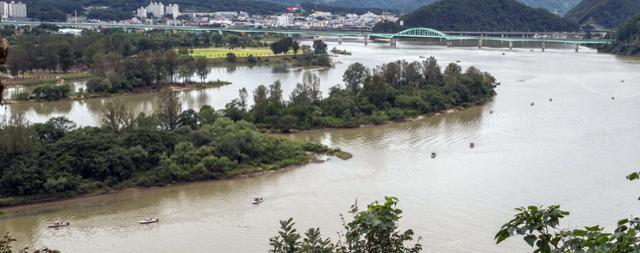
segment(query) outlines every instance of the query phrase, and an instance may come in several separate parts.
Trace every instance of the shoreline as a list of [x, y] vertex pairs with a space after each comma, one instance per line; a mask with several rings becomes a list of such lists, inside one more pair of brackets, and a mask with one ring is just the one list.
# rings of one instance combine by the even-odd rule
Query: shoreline
[[9, 105], [39, 103], [57, 102], [68, 101], [81, 101], [85, 100], [105, 98], [127, 96], [141, 94], [150, 94], [159, 93], [164, 88], [168, 88], [174, 92], [179, 92], [208, 89], [213, 88], [220, 88], [232, 84], [231, 82], [219, 80], [211, 81], [212, 85], [208, 83], [203, 83], [193, 82], [188, 84], [176, 83], [160, 87], [147, 87], [123, 93], [116, 93], [96, 94], [92, 96], [81, 97], [73, 96], [64, 99], [56, 100], [36, 100], [32, 99], [28, 100], [22, 100], [8, 99], [4, 100], [5, 104]]
[[[334, 156], [343, 160], [348, 160], [353, 156], [349, 153], [336, 149], [331, 149], [326, 153], [311, 153], [309, 159], [298, 164], [290, 165], [279, 168], [253, 167], [242, 168], [238, 173], [221, 178], [204, 180], [181, 182], [175, 182], [162, 186], [153, 186], [149, 187], [137, 186], [122, 186], [109, 189], [105, 189], [91, 193], [87, 193], [76, 195], [66, 195], [38, 198], [17, 200], [17, 202], [9, 204], [4, 204], [0, 203], [0, 212], [5, 214], [0, 215], [0, 219], [10, 218], [9, 211], [17, 209], [27, 209], [33, 206], [48, 204], [63, 203], [69, 201], [75, 201], [99, 196], [103, 196], [131, 191], [150, 191], [156, 189], [165, 189], [180, 186], [201, 183], [207, 183], [219, 181], [242, 179], [262, 176], [270, 174], [292, 170], [313, 163], [322, 163], [326, 161], [318, 159], [318, 156], [323, 155]], [[340, 156], [341, 153], [350, 155], [346, 159]]]

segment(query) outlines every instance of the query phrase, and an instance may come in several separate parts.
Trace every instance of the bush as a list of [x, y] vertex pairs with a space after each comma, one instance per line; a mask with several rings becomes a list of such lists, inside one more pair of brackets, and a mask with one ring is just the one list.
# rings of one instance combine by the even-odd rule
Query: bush
[[226, 61], [230, 63], [235, 63], [237, 60], [237, 56], [233, 53], [230, 52], [226, 54]]
[[384, 111], [376, 111], [371, 117], [371, 122], [376, 125], [380, 125], [383, 124], [389, 120], [389, 118]]
[[15, 94], [13, 98], [16, 100], [20, 100], [24, 101], [25, 100], [29, 100], [31, 95], [29, 92], [25, 91], [22, 91], [16, 94]]
[[247, 58], [247, 63], [252, 64], [256, 64], [258, 61], [253, 55], [249, 55]]
[[109, 81], [105, 79], [99, 78], [95, 78], [87, 81], [86, 85], [87, 89], [86, 89], [88, 93], [108, 93], [112, 92], [112, 87]]
[[71, 89], [69, 85], [65, 84], [61, 85], [49, 84], [44, 84], [46, 85], [41, 85], [35, 88], [32, 93], [32, 96], [37, 99], [50, 100], [48, 101], [57, 100], [67, 98], [69, 94]]

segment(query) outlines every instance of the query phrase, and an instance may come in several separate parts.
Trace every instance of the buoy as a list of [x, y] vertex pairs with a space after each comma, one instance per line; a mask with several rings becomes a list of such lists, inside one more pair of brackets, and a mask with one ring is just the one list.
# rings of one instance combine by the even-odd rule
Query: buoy
[[470, 148], [472, 148], [472, 150], [475, 146], [476, 145], [472, 142], [471, 144], [470, 142]]
[[551, 98], [549, 98], [549, 102], [552, 102], [554, 100]]
[[529, 105], [534, 106], [536, 104], [533, 102]]
[[615, 97], [611, 97], [612, 100], [615, 100]]
[[435, 159], [437, 156], [435, 152], [432, 152], [431, 157], [433, 159]]
[[488, 113], [493, 114], [495, 112], [492, 110]]

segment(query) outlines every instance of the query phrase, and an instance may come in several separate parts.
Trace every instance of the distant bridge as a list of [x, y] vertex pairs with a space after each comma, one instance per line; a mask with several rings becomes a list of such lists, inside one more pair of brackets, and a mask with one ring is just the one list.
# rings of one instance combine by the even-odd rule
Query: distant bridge
[[412, 28], [394, 34], [384, 33], [373, 33], [369, 35], [373, 38], [384, 38], [388, 39], [409, 38], [424, 38], [441, 39], [447, 41], [457, 41], [468, 40], [489, 41], [514, 42], [539, 42], [571, 44], [582, 45], [587, 45], [608, 44], [613, 42], [612, 40], [602, 39], [589, 40], [583, 39], [570, 39], [548, 38], [534, 38], [525, 36], [519, 37], [507, 34], [502, 34], [493, 32], [493, 34], [497, 34], [500, 36], [482, 36], [449, 35], [443, 32], [434, 29], [426, 28]]
[[[524, 33], [506, 32], [502, 33], [496, 32], [487, 32], [487, 36], [480, 32], [473, 32], [478, 35], [469, 36], [465, 35], [449, 35], [444, 32], [429, 28], [412, 28], [396, 33], [373, 33], [369, 31], [322, 30], [286, 29], [235, 28], [191, 26], [139, 24], [105, 23], [82, 23], [60, 22], [13, 21], [6, 21], [1, 23], [2, 26], [10, 25], [17, 26], [37, 26], [43, 24], [55, 25], [59, 27], [87, 29], [100, 28], [136, 29], [155, 30], [182, 30], [198, 32], [216, 32], [221, 33], [226, 32], [249, 33], [267, 33], [310, 36], [335, 36], [339, 38], [338, 42], [342, 43], [342, 37], [364, 37], [365, 45], [370, 38], [386, 39], [390, 40], [391, 44], [395, 45], [398, 39], [405, 38], [415, 38], [438, 39], [444, 42], [450, 47], [454, 41], [478, 41], [478, 47], [482, 47], [484, 41], [491, 41], [508, 42], [511, 49], [514, 42], [525, 42], [540, 43], [543, 51], [547, 43], [574, 44], [577, 50], [579, 45], [596, 45], [609, 44], [614, 41], [606, 39], [569, 39], [540, 37], [541, 38], [531, 37], [530, 32]], [[570, 34], [574, 36], [577, 34]]]

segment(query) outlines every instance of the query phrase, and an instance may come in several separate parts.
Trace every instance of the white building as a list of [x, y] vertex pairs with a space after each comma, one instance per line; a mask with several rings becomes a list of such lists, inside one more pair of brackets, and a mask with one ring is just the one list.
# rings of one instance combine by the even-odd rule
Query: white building
[[282, 15], [277, 17], [276, 24], [277, 27], [288, 27], [292, 25], [293, 21], [293, 17], [289, 15], [285, 14]]
[[147, 6], [146, 10], [148, 15], [150, 15], [156, 18], [160, 18], [164, 17], [165, 13], [165, 7], [163, 3], [159, 2], [152, 2]]
[[180, 14], [178, 4], [170, 4], [165, 6], [165, 14], [169, 16], [174, 19], [177, 19]]
[[4, 19], [8, 18], [10, 13], [9, 10], [9, 4], [6, 2], [2, 1], [1, 3], [0, 1], [0, 17]]
[[20, 19], [27, 18], [27, 11], [26, 4], [19, 2], [15, 3], [17, 2], [12, 1], [12, 2], [8, 4], [8, 8], [9, 12], [8, 14], [9, 18], [13, 18]]
[[137, 9], [136, 13], [136, 17], [138, 17], [138, 18], [143, 20], [147, 18], [148, 12], [147, 14], [147, 9], [143, 7], [141, 7]]

